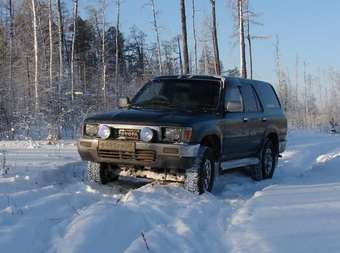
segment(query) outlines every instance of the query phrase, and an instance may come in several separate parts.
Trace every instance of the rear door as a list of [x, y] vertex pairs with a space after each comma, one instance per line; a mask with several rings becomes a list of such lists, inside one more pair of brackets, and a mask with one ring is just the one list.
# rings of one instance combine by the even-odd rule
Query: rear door
[[258, 83], [254, 85], [264, 111], [262, 115], [262, 125], [265, 130], [264, 131], [270, 128], [272, 129], [275, 128], [278, 132], [280, 141], [285, 141], [286, 136], [287, 132], [287, 121], [286, 119], [277, 95], [274, 89], [270, 84], [262, 82], [258, 82]]
[[244, 103], [245, 109], [244, 115], [244, 119], [247, 123], [247, 128], [248, 136], [247, 140], [245, 144], [245, 152], [250, 156], [255, 156], [261, 144], [262, 139], [265, 128], [262, 121], [262, 116], [263, 110], [260, 103], [254, 88], [251, 82], [246, 81], [242, 81], [241, 91]]

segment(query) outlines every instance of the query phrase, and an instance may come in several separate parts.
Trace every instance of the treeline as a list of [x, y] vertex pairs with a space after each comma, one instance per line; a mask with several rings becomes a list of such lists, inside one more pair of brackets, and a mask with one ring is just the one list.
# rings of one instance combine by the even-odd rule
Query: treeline
[[304, 128], [302, 129], [317, 129], [323, 131], [327, 131], [335, 124], [338, 132], [340, 130], [339, 126], [340, 120], [340, 72], [330, 66], [325, 70], [319, 69], [313, 72], [310, 69], [309, 63], [305, 60], [296, 55], [296, 62], [293, 68], [293, 71], [289, 71], [282, 60], [278, 37], [275, 45], [275, 66], [277, 80], [275, 85], [283, 107], [288, 118], [289, 127], [292, 129]]
[[[198, 19], [196, 13], [195, 0], [179, 0], [179, 10], [173, 10], [180, 13], [181, 34], [173, 38], [168, 38], [159, 27], [157, 0], [145, 0], [153, 27], [153, 34], [148, 36], [141, 30], [142, 25], [132, 27], [125, 34], [121, 30], [121, 16], [127, 14], [121, 12], [121, 0], [99, 0], [87, 6], [79, 6], [78, 0], [73, 0], [71, 6], [69, 2], [58, 0], [0, 0], [0, 139], [25, 137], [44, 138], [49, 134], [59, 138], [77, 136], [80, 123], [87, 114], [99, 111], [108, 110], [115, 107], [118, 98], [122, 96], [131, 96], [152, 76], [190, 73], [197, 74], [224, 74], [249, 78], [253, 78], [252, 39], [269, 39], [264, 36], [254, 36], [250, 33], [252, 24], [256, 24], [257, 15], [249, 9], [249, 0], [231, 0], [235, 20], [233, 25], [240, 52], [240, 67], [229, 70], [224, 69], [220, 56], [219, 50], [222, 45], [218, 45], [218, 21], [216, 17], [216, 0], [206, 0], [211, 7], [211, 12], [207, 17], [207, 22]], [[277, 45], [276, 52], [277, 73], [278, 79], [276, 84], [285, 108], [290, 118], [291, 125], [298, 127], [324, 126], [330, 118], [334, 116], [339, 105], [337, 98], [321, 105], [316, 97], [314, 76], [305, 73], [304, 79], [297, 79], [295, 84], [283, 66]], [[333, 86], [326, 92], [332, 97], [339, 93], [339, 75], [335, 70], [330, 74]], [[114, 22], [107, 20], [108, 12], [112, 13], [112, 3], [116, 9]], [[328, 114], [318, 118], [318, 114], [327, 107]], [[86, 10], [86, 17], [80, 17], [79, 9]], [[193, 37], [188, 39], [188, 28], [192, 31]], [[202, 32], [204, 40], [199, 38]], [[325, 94], [325, 87], [320, 94]]]

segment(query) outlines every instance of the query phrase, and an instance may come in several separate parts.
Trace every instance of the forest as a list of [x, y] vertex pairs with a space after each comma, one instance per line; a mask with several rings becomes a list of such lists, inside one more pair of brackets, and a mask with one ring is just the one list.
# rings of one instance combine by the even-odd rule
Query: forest
[[[171, 11], [181, 13], [177, 24], [181, 29], [177, 36], [169, 38], [159, 26], [159, 0], [144, 0], [145, 6], [141, 11], [148, 12], [153, 28], [153, 34], [148, 34], [144, 31], [142, 22], [131, 27], [127, 33], [121, 30], [123, 16], [128, 14], [121, 11], [121, 7], [127, 0], [103, 0], [83, 2], [76, 0], [0, 0], [0, 139], [20, 139], [29, 138], [42, 139], [51, 134], [59, 138], [75, 138], [79, 133], [79, 127], [83, 119], [89, 114], [100, 111], [109, 111], [116, 107], [118, 98], [127, 96], [132, 97], [141, 86], [151, 78], [159, 75], [204, 74], [239, 76], [245, 78], [254, 78], [253, 57], [255, 53], [252, 46], [253, 40], [264, 39], [273, 39], [273, 57], [272, 68], [275, 72], [276, 80], [274, 84], [287, 115], [290, 128], [302, 128], [327, 129], [330, 121], [339, 122], [340, 94], [340, 71], [330, 66], [323, 66], [319, 73], [308, 70], [307, 63], [303, 57], [297, 56], [293, 73], [284, 65], [279, 34], [270, 36], [253, 36], [252, 27], [261, 23], [261, 16], [253, 9], [251, 0], [228, 0], [228, 5], [232, 13], [234, 22], [230, 24], [221, 24], [216, 13], [222, 10], [216, 8], [216, 0], [206, 0], [211, 8], [207, 11], [205, 20], [200, 20], [197, 15], [196, 0], [179, 0], [178, 8]], [[219, 36], [218, 30], [225, 26], [232, 26], [234, 30], [233, 39], [239, 51], [239, 64], [230, 69], [224, 69], [224, 63], [229, 59], [221, 59], [219, 50], [227, 45]], [[108, 19], [108, 13], [114, 14], [114, 21]], [[203, 35], [204, 41], [200, 40]]]

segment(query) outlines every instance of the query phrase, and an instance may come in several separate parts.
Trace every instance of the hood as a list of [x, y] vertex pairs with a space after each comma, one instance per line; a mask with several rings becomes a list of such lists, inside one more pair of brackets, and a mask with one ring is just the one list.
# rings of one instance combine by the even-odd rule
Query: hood
[[90, 117], [85, 120], [87, 122], [94, 122], [112, 124], [126, 124], [147, 125], [154, 126], [159, 125], [190, 126], [196, 122], [199, 122], [213, 119], [217, 117], [214, 113], [192, 113], [179, 111], [167, 110], [136, 109], [128, 109], [126, 110], [118, 110], [111, 112], [100, 114], [95, 115]]

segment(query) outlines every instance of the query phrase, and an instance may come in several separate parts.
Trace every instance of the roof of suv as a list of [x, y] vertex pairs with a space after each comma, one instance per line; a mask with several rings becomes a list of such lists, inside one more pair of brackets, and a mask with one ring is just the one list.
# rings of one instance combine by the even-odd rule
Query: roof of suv
[[169, 75], [167, 76], [158, 76], [153, 79], [154, 80], [178, 79], [197, 80], [206, 80], [217, 81], [224, 80], [229, 81], [242, 80], [248, 82], [250, 81], [255, 84], [256, 83], [269, 83], [263, 81], [246, 79], [242, 78], [225, 76], [211, 75]]

